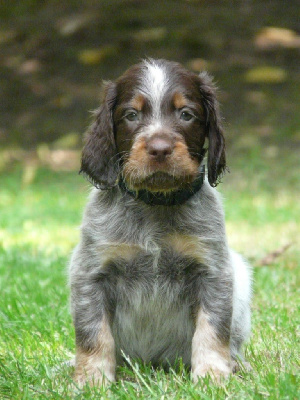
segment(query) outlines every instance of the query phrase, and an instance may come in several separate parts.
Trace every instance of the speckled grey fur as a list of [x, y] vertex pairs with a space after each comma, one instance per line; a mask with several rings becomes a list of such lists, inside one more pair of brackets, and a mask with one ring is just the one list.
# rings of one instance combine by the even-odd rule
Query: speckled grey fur
[[[242, 258], [228, 249], [225, 232], [223, 211], [218, 193], [205, 182], [201, 190], [183, 205], [171, 207], [160, 206], [150, 207], [140, 201], [136, 201], [117, 187], [107, 191], [93, 189], [84, 216], [81, 231], [81, 239], [73, 254], [70, 265], [71, 304], [75, 327], [77, 345], [88, 351], [95, 346], [103, 313], [108, 315], [116, 346], [117, 361], [121, 361], [121, 353], [154, 363], [171, 364], [180, 356], [188, 367], [191, 361], [191, 343], [194, 331], [194, 315], [201, 306], [209, 316], [210, 321], [220, 339], [230, 342], [231, 355], [233, 359], [241, 357], [241, 345], [247, 339], [250, 329], [250, 270]], [[202, 263], [192, 257], [177, 252], [165, 242], [165, 237], [174, 233], [188, 235], [195, 238], [199, 244], [200, 254], [203, 246]], [[118, 253], [119, 244], [126, 244], [133, 249], [134, 257], [123, 257], [122, 252]], [[115, 257], [109, 257], [110, 249]]]

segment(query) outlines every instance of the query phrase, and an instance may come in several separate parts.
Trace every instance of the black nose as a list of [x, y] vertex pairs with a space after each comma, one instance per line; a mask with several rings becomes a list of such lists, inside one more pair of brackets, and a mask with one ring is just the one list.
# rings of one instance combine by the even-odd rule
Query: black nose
[[147, 150], [148, 154], [156, 160], [156, 161], [161, 162], [165, 161], [166, 157], [172, 154], [174, 146], [173, 145], [170, 141], [162, 138], [154, 138], [148, 142], [147, 146]]

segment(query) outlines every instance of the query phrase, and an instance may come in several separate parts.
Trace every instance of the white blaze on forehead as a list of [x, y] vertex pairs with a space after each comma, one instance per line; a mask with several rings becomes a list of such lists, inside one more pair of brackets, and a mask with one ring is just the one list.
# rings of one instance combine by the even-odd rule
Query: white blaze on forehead
[[160, 66], [151, 61], [145, 63], [146, 69], [145, 74], [145, 78], [144, 89], [146, 94], [150, 101], [153, 108], [153, 117], [159, 118], [161, 112], [161, 106], [162, 100], [166, 90], [167, 84], [167, 80], [166, 71]]
[[163, 90], [165, 82], [165, 74], [162, 68], [157, 65], [153, 64], [147, 64], [146, 63], [148, 72], [147, 76], [147, 80], [149, 84], [149, 88], [151, 91], [153, 95], [160, 96]]

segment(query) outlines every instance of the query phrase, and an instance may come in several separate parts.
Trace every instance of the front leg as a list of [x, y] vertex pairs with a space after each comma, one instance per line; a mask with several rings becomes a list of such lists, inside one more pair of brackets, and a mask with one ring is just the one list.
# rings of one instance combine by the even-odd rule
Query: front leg
[[115, 344], [111, 329], [110, 319], [112, 304], [112, 300], [108, 293], [111, 291], [111, 285], [107, 280], [105, 274], [101, 274], [96, 266], [89, 271], [84, 268], [80, 269], [74, 264], [81, 260], [79, 256], [71, 267], [71, 305], [75, 329], [76, 343], [75, 372], [74, 379], [81, 387], [87, 382], [93, 385], [101, 386], [115, 380], [116, 359], [115, 350]]
[[76, 346], [75, 379], [81, 385], [87, 382], [97, 385], [102, 385], [115, 380], [116, 358], [116, 351], [114, 338], [112, 334], [112, 321], [117, 303], [117, 289], [116, 284], [121, 266], [126, 265], [139, 250], [139, 246], [112, 242], [93, 246], [79, 245], [74, 251], [70, 267], [71, 300], [71, 304], [76, 336]]
[[100, 327], [95, 344], [91, 347], [86, 347], [82, 344], [78, 344], [76, 349], [75, 366], [75, 371], [74, 378], [78, 385], [82, 386], [87, 382], [92, 385], [103, 386], [115, 380], [116, 359], [115, 354], [115, 345], [109, 324], [105, 315], [104, 315], [101, 322]]
[[209, 319], [209, 316], [201, 308], [197, 315], [196, 319], [195, 332], [192, 341], [192, 357], [191, 361], [192, 371], [192, 380], [196, 383], [200, 377], [205, 377], [208, 373], [216, 382], [220, 382], [223, 377], [227, 378], [231, 371], [231, 366], [229, 341], [219, 338], [215, 329]]
[[232, 365], [230, 349], [230, 338], [231, 330], [233, 285], [231, 269], [227, 266], [221, 271], [211, 270], [205, 267], [203, 272], [198, 278], [198, 288], [200, 295], [199, 304], [195, 311], [195, 329], [192, 341], [192, 353], [191, 364], [193, 381], [197, 382], [199, 378], [209, 374], [216, 382], [220, 382], [222, 378], [227, 378], [232, 371]]
[[165, 237], [166, 244], [179, 255], [187, 257], [185, 274], [186, 272], [187, 296], [191, 296], [192, 309], [195, 329], [192, 341], [191, 371], [194, 382], [208, 374], [212, 374], [217, 381], [229, 375], [231, 371], [230, 338], [233, 304], [233, 273], [224, 235], [224, 241], [214, 241], [208, 246], [206, 241], [192, 235], [172, 234]]

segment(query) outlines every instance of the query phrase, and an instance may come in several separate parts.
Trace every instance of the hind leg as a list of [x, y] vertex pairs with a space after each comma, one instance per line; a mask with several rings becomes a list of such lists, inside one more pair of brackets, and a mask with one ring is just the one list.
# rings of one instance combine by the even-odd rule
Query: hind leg
[[231, 258], [232, 262], [234, 279], [233, 282], [233, 310], [231, 330], [231, 338], [230, 342], [231, 356], [233, 360], [233, 371], [235, 372], [241, 367], [247, 370], [251, 368], [249, 364], [244, 361], [242, 346], [245, 341], [249, 338], [251, 327], [251, 310], [250, 306], [251, 298], [251, 281], [252, 279], [250, 266], [246, 263], [240, 255], [232, 251], [231, 252]]

